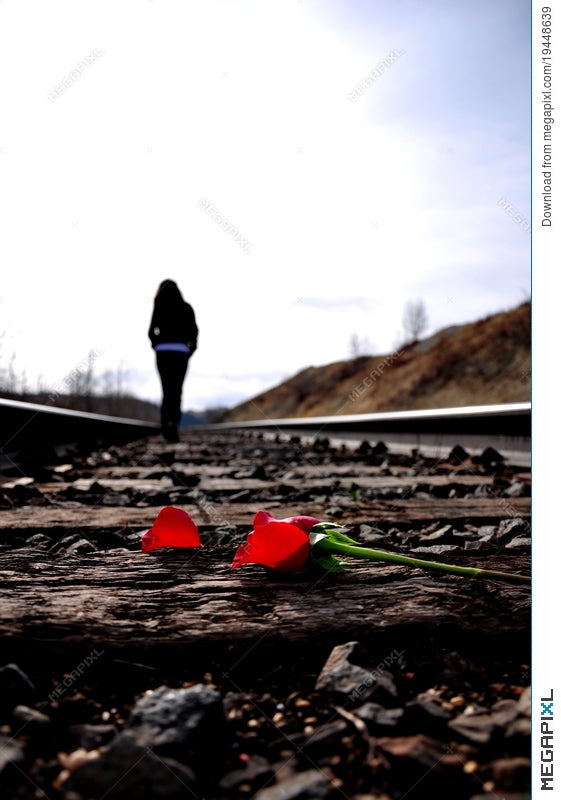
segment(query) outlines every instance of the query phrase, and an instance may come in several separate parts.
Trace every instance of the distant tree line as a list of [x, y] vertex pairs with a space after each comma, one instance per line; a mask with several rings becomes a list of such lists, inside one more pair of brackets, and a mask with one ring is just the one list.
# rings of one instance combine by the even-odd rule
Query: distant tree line
[[[37, 381], [37, 387], [34, 391], [30, 389], [25, 370], [17, 372], [15, 355], [11, 355], [7, 362], [2, 358], [2, 335], [0, 335], [0, 395], [4, 398], [68, 409], [154, 422], [160, 422], [160, 408], [159, 404], [137, 398], [128, 389], [129, 372], [121, 362], [116, 369], [106, 369], [99, 375], [95, 375], [95, 364], [101, 354], [98, 350], [90, 350], [85, 358], [80, 362], [60, 381], [54, 386], [45, 386], [40, 375]], [[204, 412], [188, 411], [183, 414], [182, 423], [188, 425], [217, 422], [226, 411], [225, 407], [208, 408]]]
[[95, 375], [94, 366], [100, 354], [97, 350], [90, 350], [85, 358], [79, 363], [59, 382], [54, 386], [46, 386], [41, 375], [37, 381], [37, 387], [34, 391], [30, 388], [25, 370], [19, 372], [16, 367], [16, 357], [13, 353], [6, 363], [0, 348], [0, 394], [5, 398], [76, 410], [155, 421], [159, 420], [159, 405], [138, 399], [131, 394], [127, 387], [128, 374], [122, 362], [117, 369], [107, 369], [99, 375]]

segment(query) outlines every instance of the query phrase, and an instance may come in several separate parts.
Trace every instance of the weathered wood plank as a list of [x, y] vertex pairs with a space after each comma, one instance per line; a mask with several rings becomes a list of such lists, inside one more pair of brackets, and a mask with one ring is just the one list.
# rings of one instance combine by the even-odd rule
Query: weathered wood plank
[[[248, 641], [270, 634], [285, 642], [320, 641], [337, 635], [359, 637], [412, 625], [434, 630], [446, 626], [487, 635], [524, 632], [529, 625], [530, 590], [478, 579], [466, 579], [386, 564], [360, 564], [345, 572], [286, 581], [270, 580], [263, 569], [253, 565], [234, 571], [229, 566], [234, 551], [222, 546], [194, 551], [162, 551], [158, 553], [120, 552], [58, 558], [24, 548], [0, 555], [0, 575], [4, 589], [0, 603], [0, 636], [10, 639], [52, 643], [55, 648], [78, 642], [97, 646], [147, 648]], [[458, 563], [522, 572], [527, 571], [528, 557], [504, 556], [481, 559], [461, 557]]]
[[[483, 498], [425, 499], [413, 497], [403, 500], [380, 501], [350, 500], [343, 505], [338, 497], [334, 503], [343, 508], [343, 514], [336, 520], [348, 524], [386, 522], [400, 523], [404, 522], [445, 520], [450, 521], [466, 519], [474, 523], [479, 521], [493, 519], [497, 520], [516, 515], [526, 517], [530, 514], [530, 498]], [[0, 531], [50, 528], [59, 526], [74, 529], [131, 527], [137, 529], [150, 527], [160, 506], [132, 507], [118, 507], [98, 505], [73, 507], [69, 504], [53, 505], [44, 506], [24, 506], [12, 510], [0, 511]], [[200, 524], [234, 524], [251, 526], [253, 515], [264, 507], [262, 503], [215, 503], [204, 501], [199, 505], [178, 503]], [[327, 511], [334, 502], [282, 503], [276, 502], [265, 502], [265, 508], [273, 513], [279, 509], [279, 518], [306, 513], [324, 520], [334, 519]]]
[[[306, 490], [332, 488], [336, 482], [343, 489], [352, 485], [364, 489], [406, 488], [415, 483], [422, 483], [430, 487], [459, 484], [469, 487], [485, 485], [492, 488], [494, 479], [490, 476], [463, 475], [458, 477], [453, 475], [422, 476], [418, 479], [376, 475], [364, 476], [353, 474], [335, 477], [326, 473], [323, 477], [316, 472], [315, 477], [306, 477]], [[95, 484], [114, 491], [129, 489], [140, 491], [168, 490], [182, 488], [181, 478], [188, 473], [178, 472], [172, 477], [164, 477], [157, 479], [123, 477], [83, 478], [73, 481], [71, 485], [74, 489], [86, 492]], [[216, 477], [204, 475], [197, 485], [198, 490], [209, 491], [238, 492], [243, 490], [260, 491], [282, 483], [283, 486], [295, 489], [301, 489], [303, 476], [280, 479], [276, 481], [245, 478]], [[59, 492], [67, 490], [68, 485], [59, 483], [45, 483], [40, 486], [41, 491], [55, 497]], [[11, 488], [16, 485], [24, 485], [21, 480], [6, 484], [4, 488]], [[186, 481], [186, 487], [190, 488]]]

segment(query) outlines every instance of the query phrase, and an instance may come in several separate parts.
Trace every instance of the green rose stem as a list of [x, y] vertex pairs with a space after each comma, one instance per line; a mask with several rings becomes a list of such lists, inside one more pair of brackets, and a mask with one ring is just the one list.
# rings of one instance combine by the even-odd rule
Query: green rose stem
[[392, 553], [349, 544], [336, 542], [328, 538], [322, 538], [317, 540], [313, 546], [313, 550], [319, 550], [326, 553], [346, 555], [364, 559], [373, 559], [426, 569], [437, 570], [463, 576], [485, 578], [504, 581], [516, 584], [527, 584], [531, 582], [530, 577], [514, 573], [508, 573], [478, 568], [464, 567], [442, 563], [428, 561]]

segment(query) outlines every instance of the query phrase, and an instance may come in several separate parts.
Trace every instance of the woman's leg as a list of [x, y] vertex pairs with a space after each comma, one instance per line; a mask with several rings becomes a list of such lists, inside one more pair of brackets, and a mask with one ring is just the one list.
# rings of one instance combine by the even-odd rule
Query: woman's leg
[[171, 351], [161, 351], [156, 353], [156, 360], [162, 386], [161, 422], [164, 435], [167, 431], [173, 434], [174, 430], [176, 432], [181, 419], [181, 405], [182, 389], [187, 369], [188, 359], [188, 354]]

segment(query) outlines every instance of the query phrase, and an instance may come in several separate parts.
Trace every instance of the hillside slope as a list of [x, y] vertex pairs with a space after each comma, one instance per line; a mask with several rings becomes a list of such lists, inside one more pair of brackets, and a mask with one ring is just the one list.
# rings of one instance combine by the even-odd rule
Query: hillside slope
[[308, 367], [283, 383], [228, 411], [223, 417], [223, 421], [327, 415], [422, 409], [526, 401], [530, 399], [531, 336], [530, 303], [525, 303], [512, 310], [497, 314], [475, 322], [443, 329], [428, 339], [417, 342], [387, 356], [361, 357], [317, 367]]

